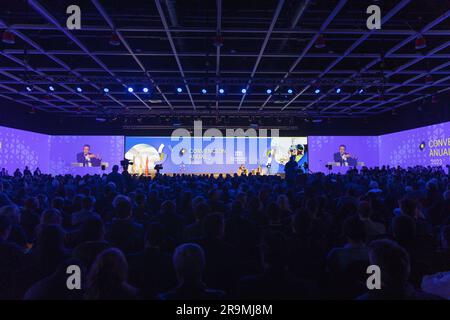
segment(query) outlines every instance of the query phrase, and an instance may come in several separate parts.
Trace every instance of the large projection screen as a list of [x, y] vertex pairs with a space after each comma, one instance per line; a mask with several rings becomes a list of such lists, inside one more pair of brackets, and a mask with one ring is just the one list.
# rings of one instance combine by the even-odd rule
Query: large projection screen
[[125, 137], [125, 157], [134, 163], [129, 169], [130, 173], [137, 174], [143, 174], [154, 169], [155, 165], [160, 164], [164, 167], [161, 173], [193, 173], [197, 174], [224, 173], [232, 174], [238, 172], [239, 166], [244, 165], [249, 172], [259, 172], [263, 174], [275, 174], [284, 172], [284, 165], [292, 154], [301, 167], [308, 162], [308, 146], [306, 137], [277, 137], [273, 138], [253, 137], [167, 137]]

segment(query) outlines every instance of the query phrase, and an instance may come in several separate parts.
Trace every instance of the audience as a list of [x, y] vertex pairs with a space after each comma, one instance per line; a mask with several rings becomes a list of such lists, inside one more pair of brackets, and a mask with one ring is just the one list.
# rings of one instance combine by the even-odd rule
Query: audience
[[225, 293], [222, 291], [208, 288], [202, 279], [202, 276], [205, 265], [205, 257], [202, 248], [198, 245], [191, 243], [187, 243], [181, 245], [175, 249], [173, 256], [173, 264], [178, 281], [178, 286], [174, 289], [160, 295], [159, 298], [162, 300], [203, 300], [220, 299], [224, 297]]
[[[111, 174], [78, 176], [66, 175], [52, 176], [28, 169], [23, 172], [17, 169], [11, 177], [6, 170], [0, 170], [0, 299], [318, 299], [433, 299], [437, 297], [421, 292], [421, 282], [433, 275], [450, 271], [450, 187], [448, 175], [443, 169], [430, 167], [351, 169], [345, 174], [304, 173], [292, 162], [286, 168], [286, 180], [279, 176], [245, 175], [158, 175], [154, 177], [133, 176], [119, 172], [119, 166], [114, 166]], [[83, 290], [70, 291], [65, 288], [66, 267], [77, 264], [83, 272]], [[375, 263], [382, 269], [381, 290], [366, 290], [367, 266]]]

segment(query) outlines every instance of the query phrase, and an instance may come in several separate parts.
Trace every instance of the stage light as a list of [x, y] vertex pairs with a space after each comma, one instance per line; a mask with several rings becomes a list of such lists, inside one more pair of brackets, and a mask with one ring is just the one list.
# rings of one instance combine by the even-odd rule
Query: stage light
[[415, 41], [415, 48], [416, 50], [420, 50], [425, 48], [427, 47], [427, 43], [425, 38], [421, 35], [418, 35]]
[[25, 87], [28, 92], [31, 92], [32, 90], [32, 86], [27, 85], [26, 87]]
[[288, 94], [292, 94], [293, 92], [293, 90], [292, 89], [288, 89], [287, 92]]
[[102, 90], [106, 93], [109, 93], [110, 89], [109, 91], [109, 88], [106, 87]]
[[336, 88], [336, 93], [339, 94], [341, 93], [341, 88]]
[[134, 91], [135, 90], [131, 87], [127, 87], [129, 88], [127, 89], [129, 93], [133, 93]]
[[244, 94], [246, 94], [247, 91], [244, 87], [242, 90], [241, 88], [241, 93]]
[[13, 33], [7, 30], [3, 32], [2, 38], [2, 42], [8, 44], [15, 44], [15, 37]]
[[180, 87], [179, 87], [176, 89], [177, 93], [182, 93], [183, 91], [184, 90]]
[[142, 90], [144, 93], [148, 93], [149, 91], [150, 90], [146, 87], [145, 86]]
[[358, 93], [361, 94], [365, 93], [364, 92], [364, 89], [362, 88], [360, 89], [359, 89]]
[[319, 35], [315, 42], [314, 46], [316, 47], [314, 48], [320, 49], [326, 47], [326, 43], [325, 39], [323, 35]]
[[225, 90], [222, 88], [221, 88], [218, 90], [220, 94], [224, 94]]
[[76, 89], [77, 92], [81, 93], [83, 91], [82, 88], [78, 87]]
[[320, 88], [316, 88], [314, 92], [316, 93], [314, 94], [319, 94], [321, 92]]
[[54, 90], [55, 92], [55, 88], [54, 87], [50, 85], [48, 88], [49, 90], [53, 92]]
[[272, 94], [272, 90], [271, 89], [267, 89], [266, 92], [268, 94]]
[[116, 33], [112, 33], [111, 37], [109, 41], [110, 45], [115, 46], [119, 46], [120, 44], [120, 40], [117, 34]]
[[207, 92], [207, 90], [203, 88], [201, 91], [202, 94], [206, 94]]

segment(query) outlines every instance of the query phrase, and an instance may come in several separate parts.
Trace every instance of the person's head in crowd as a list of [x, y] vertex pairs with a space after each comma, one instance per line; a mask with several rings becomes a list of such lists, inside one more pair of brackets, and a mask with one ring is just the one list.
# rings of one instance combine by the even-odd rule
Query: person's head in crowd
[[176, 248], [173, 254], [173, 264], [178, 280], [179, 284], [192, 285], [201, 284], [203, 271], [205, 267], [205, 255], [203, 249], [199, 245], [192, 243], [186, 243], [181, 245]]
[[238, 192], [236, 196], [235, 200], [240, 202], [241, 203], [243, 208], [246, 208], [247, 204], [247, 193], [243, 192]]
[[145, 207], [147, 199], [145, 193], [141, 192], [138, 192], [135, 197], [135, 202], [138, 207]]
[[224, 229], [225, 225], [224, 221], [223, 214], [219, 213], [212, 213], [205, 217], [204, 216], [202, 228], [203, 226], [203, 233], [205, 237], [213, 239], [220, 239], [223, 237], [224, 233]]
[[311, 221], [310, 213], [306, 208], [302, 208], [297, 210], [296, 214], [292, 216], [291, 225], [291, 226], [293, 233], [304, 237], [308, 235], [309, 230]]
[[91, 196], [85, 196], [82, 201], [82, 209], [85, 211], [92, 211], [94, 208], [95, 202], [95, 198]]
[[444, 201], [445, 200], [450, 200], [450, 189], [446, 190], [443, 194]]
[[39, 204], [38, 199], [35, 197], [27, 197], [25, 200], [24, 205], [24, 209], [29, 212], [35, 212], [38, 210]]
[[279, 223], [281, 219], [281, 215], [280, 210], [277, 204], [273, 202], [267, 206], [266, 213], [266, 215], [269, 221], [269, 223], [274, 224], [275, 224]]
[[372, 211], [370, 202], [366, 201], [361, 201], [358, 206], [358, 214], [361, 220], [367, 220], [371, 218]]
[[73, 209], [74, 211], [78, 211], [82, 210], [83, 198], [84, 200], [85, 196], [81, 194], [76, 194], [73, 199]]
[[352, 245], [363, 245], [366, 240], [366, 229], [364, 223], [360, 220], [358, 216], [354, 215], [345, 219], [343, 225], [343, 231], [348, 243]]
[[65, 204], [64, 198], [57, 196], [59, 197], [54, 197], [51, 201], [51, 208], [56, 209], [62, 211], [63, 211]]
[[219, 189], [214, 189], [210, 190], [208, 195], [209, 197], [210, 202], [214, 203], [220, 201], [221, 195], [221, 193]]
[[209, 205], [205, 202], [200, 202], [196, 204], [195, 204], [193, 208], [194, 212], [194, 215], [197, 222], [201, 222], [205, 216], [211, 213], [211, 209]]
[[46, 209], [48, 204], [48, 199], [47, 195], [41, 193], [37, 196], [38, 202], [38, 208], [41, 210]]
[[113, 206], [115, 211], [116, 217], [120, 220], [127, 220], [131, 218], [132, 212], [132, 205], [130, 200], [129, 197], [122, 195], [118, 195], [114, 198], [113, 202]]
[[353, 216], [357, 214], [358, 208], [355, 202], [353, 201], [348, 200], [344, 200], [340, 205], [340, 207], [338, 208], [340, 216], [344, 217], [348, 217]]
[[51, 224], [47, 225], [40, 225], [38, 229], [36, 244], [33, 248], [32, 253], [37, 263], [38, 268], [42, 274], [47, 275], [53, 273], [55, 269], [67, 256], [67, 252], [64, 244], [65, 238], [65, 233], [60, 225]]
[[11, 222], [14, 225], [18, 225], [20, 222], [20, 211], [18, 207], [14, 205], [7, 205], [0, 208], [0, 216], [4, 216], [8, 218]]
[[280, 232], [270, 232], [264, 235], [260, 248], [263, 269], [269, 272], [283, 272], [287, 265], [288, 257], [287, 243], [284, 235]]
[[450, 250], [450, 225], [446, 225], [441, 228], [440, 235], [440, 240], [442, 249], [446, 250]]
[[416, 235], [416, 224], [414, 220], [411, 216], [407, 215], [400, 215], [393, 218], [392, 224], [392, 230], [394, 239], [400, 244], [405, 245], [413, 243], [415, 239]]
[[10, 220], [5, 216], [1, 215], [0, 218], [0, 241], [5, 241], [8, 239], [11, 229], [12, 225]]
[[277, 198], [277, 203], [278, 207], [282, 210], [290, 211], [291, 210], [290, 206], [289, 199], [285, 194], [280, 194]]
[[244, 213], [244, 209], [242, 203], [242, 202], [234, 200], [231, 206], [231, 216], [235, 217], [239, 217], [243, 215]]
[[176, 207], [175, 202], [170, 200], [166, 200], [161, 204], [160, 213], [163, 215], [172, 215], [176, 213]]
[[112, 172], [114, 173], [118, 173], [119, 171], [119, 166], [118, 165], [114, 165], [112, 168]]
[[381, 278], [381, 290], [390, 290], [403, 289], [408, 282], [410, 274], [410, 259], [408, 254], [405, 249], [395, 242], [390, 240], [382, 239], [384, 240], [377, 240], [372, 242], [369, 247], [369, 260], [372, 265], [377, 265], [380, 269], [382, 273]]
[[108, 182], [105, 187], [105, 193], [108, 194], [112, 194], [116, 192], [117, 188], [115, 183], [113, 182]]
[[126, 298], [128, 271], [128, 263], [123, 253], [118, 248], [110, 248], [103, 251], [98, 255], [90, 269], [87, 279], [87, 285], [85, 297], [90, 300], [109, 299]]
[[48, 225], [52, 224], [61, 225], [62, 221], [62, 216], [59, 210], [55, 209], [48, 209], [43, 212], [41, 216], [41, 220], [40, 221], [41, 225]]
[[165, 243], [166, 239], [166, 233], [163, 226], [161, 224], [157, 223], [149, 223], [146, 229], [145, 238], [145, 246], [149, 248], [161, 248], [161, 246]]
[[407, 198], [405, 198], [400, 201], [400, 209], [402, 214], [407, 215], [414, 218], [415, 217], [417, 216], [417, 202], [413, 199]]
[[98, 217], [88, 217], [82, 224], [80, 230], [80, 234], [83, 242], [84, 241], [103, 241], [104, 239], [105, 233], [103, 221]]
[[52, 251], [59, 250], [64, 248], [65, 233], [61, 226], [56, 224], [46, 224], [41, 227], [40, 231], [37, 235], [37, 239], [36, 243], [40, 250], [41, 251]]
[[192, 192], [188, 191], [183, 191], [181, 195], [181, 201], [180, 201], [182, 208], [186, 208], [192, 206]]

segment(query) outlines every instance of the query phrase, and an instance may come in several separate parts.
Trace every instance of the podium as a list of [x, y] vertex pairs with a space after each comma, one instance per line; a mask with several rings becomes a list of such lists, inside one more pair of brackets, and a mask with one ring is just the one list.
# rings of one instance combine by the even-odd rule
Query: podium
[[[69, 171], [68, 173], [75, 175], [84, 175], [89, 174], [89, 175], [106, 173], [105, 170], [109, 167], [109, 163], [107, 162], [101, 162], [99, 166], [92, 167], [84, 166], [83, 163], [73, 162], [75, 163], [71, 163], [70, 173]], [[102, 168], [106, 168], [103, 171]]]
[[329, 174], [330, 173], [339, 173], [344, 174], [350, 169], [356, 168], [359, 169], [365, 166], [365, 163], [363, 162], [357, 162], [355, 166], [341, 165], [341, 163], [339, 162], [328, 162], [326, 166], [327, 166]]

